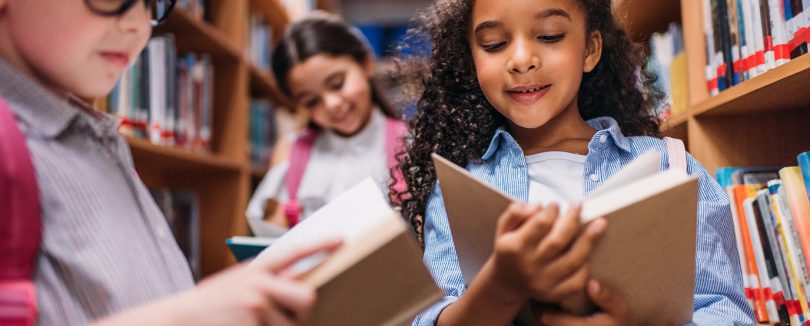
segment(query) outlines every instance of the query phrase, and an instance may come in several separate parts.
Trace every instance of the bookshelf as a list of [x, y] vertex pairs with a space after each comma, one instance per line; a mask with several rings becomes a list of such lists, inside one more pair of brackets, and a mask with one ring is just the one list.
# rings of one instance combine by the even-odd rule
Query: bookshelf
[[[727, 89], [714, 96], [709, 95], [705, 73], [706, 61], [702, 1], [684, 0], [664, 0], [655, 2], [656, 8], [668, 8], [663, 10], [650, 10], [652, 2], [640, 0], [619, 0], [614, 8], [620, 20], [637, 41], [646, 40], [652, 32], [663, 31], [670, 22], [680, 21], [683, 27], [687, 67], [689, 105], [685, 113], [672, 117], [662, 125], [666, 135], [684, 139], [691, 154], [697, 159], [713, 174], [718, 167], [730, 166], [777, 165], [796, 165], [796, 154], [810, 150], [810, 139], [807, 135], [807, 127], [810, 123], [810, 94], [806, 86], [810, 81], [810, 55], [804, 55], [754, 78]], [[678, 8], [678, 15], [674, 16], [667, 10]]]
[[262, 172], [252, 167], [248, 155], [249, 106], [251, 98], [266, 98], [281, 107], [289, 104], [277, 87], [271, 72], [259, 68], [246, 56], [246, 41], [249, 30], [247, 22], [251, 13], [261, 13], [271, 23], [276, 40], [290, 21], [280, 0], [209, 0], [210, 21], [199, 19], [183, 8], [176, 8], [167, 22], [156, 29], [153, 34], [158, 35], [170, 33], [175, 35], [178, 54], [194, 53], [210, 55], [214, 71], [211, 148], [209, 152], [194, 151], [152, 144], [149, 140], [132, 137], [125, 137], [130, 146], [137, 172], [149, 189], [190, 190], [199, 196], [201, 271], [204, 277], [235, 263], [225, 244], [225, 238], [235, 235], [247, 235], [248, 229], [243, 215], [251, 190], [251, 180], [261, 176]]

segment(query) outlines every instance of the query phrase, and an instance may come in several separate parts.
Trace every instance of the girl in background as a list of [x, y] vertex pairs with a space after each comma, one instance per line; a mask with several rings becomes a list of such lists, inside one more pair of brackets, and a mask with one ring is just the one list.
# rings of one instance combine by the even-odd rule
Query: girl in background
[[314, 12], [305, 18], [290, 25], [273, 53], [273, 71], [282, 90], [292, 101], [296, 110], [306, 110], [310, 120], [309, 127], [293, 139], [284, 138], [279, 141], [274, 152], [273, 162], [281, 162], [272, 166], [251, 199], [246, 214], [253, 230], [258, 236], [278, 236], [349, 188], [370, 176], [384, 189], [389, 181], [390, 169], [395, 166], [394, 155], [399, 149], [405, 125], [397, 119], [394, 111], [371, 80], [374, 67], [374, 58], [366, 41], [357, 29], [352, 28], [337, 16], [321, 12]]

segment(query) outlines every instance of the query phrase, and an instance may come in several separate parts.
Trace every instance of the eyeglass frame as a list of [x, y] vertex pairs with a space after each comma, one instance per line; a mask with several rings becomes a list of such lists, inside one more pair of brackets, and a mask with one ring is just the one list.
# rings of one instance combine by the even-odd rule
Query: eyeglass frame
[[[122, 3], [120, 7], [112, 11], [108, 11], [100, 10], [92, 5], [91, 2], [93, 0], [85, 0], [84, 2], [87, 8], [96, 14], [109, 17], [114, 16], [119, 16], [125, 13], [133, 7], [139, 0], [128, 0]], [[156, 19], [150, 19], [150, 24], [153, 28], [166, 21], [171, 13], [176, 4], [177, 0], [165, 0], [169, 2], [164, 14]], [[144, 0], [144, 3], [147, 8], [150, 8], [150, 1], [158, 1], [156, 0]]]

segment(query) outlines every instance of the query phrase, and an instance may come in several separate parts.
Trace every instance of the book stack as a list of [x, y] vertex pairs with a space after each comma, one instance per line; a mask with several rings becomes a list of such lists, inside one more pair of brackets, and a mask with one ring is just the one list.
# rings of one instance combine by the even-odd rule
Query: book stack
[[662, 120], [667, 120], [670, 116], [683, 114], [688, 106], [687, 87], [687, 65], [686, 54], [684, 50], [683, 32], [680, 24], [672, 23], [666, 32], [652, 34], [650, 42], [650, 56], [648, 60], [647, 70], [659, 77], [653, 86], [665, 93], [665, 100], [656, 111], [656, 115]]
[[172, 146], [195, 151], [210, 151], [212, 119], [213, 89], [213, 67], [208, 55], [186, 54], [178, 57], [173, 34], [153, 37], [139, 57], [123, 75], [107, 99], [109, 112], [121, 120], [120, 132], [125, 135], [148, 139], [154, 144]]
[[249, 60], [262, 70], [269, 71], [271, 67], [272, 53], [272, 27], [264, 16], [260, 14], [251, 14], [249, 22], [249, 31], [248, 38], [246, 43], [247, 47], [247, 52]]
[[803, 0], [703, 0], [704, 29], [707, 48], [706, 53], [707, 58], [706, 77], [710, 94], [715, 95], [730, 87], [781, 65], [807, 52], [810, 39], [810, 2]]
[[803, 325], [810, 322], [810, 312], [808, 292], [810, 284], [810, 259], [810, 200], [806, 191], [810, 185], [810, 151], [799, 155], [799, 166], [783, 167], [726, 167], [717, 169], [717, 177], [720, 184], [726, 188], [730, 199], [740, 261], [743, 273], [746, 296], [755, 313], [758, 322]]
[[153, 197], [166, 218], [174, 237], [187, 260], [195, 280], [199, 280], [201, 275], [200, 254], [200, 205], [198, 197], [195, 192], [185, 191], [173, 191], [166, 189], [159, 189], [150, 191]]
[[251, 148], [250, 158], [252, 166], [257, 167], [263, 170], [268, 168], [270, 164], [270, 160], [272, 151], [277, 138], [276, 127], [276, 111], [275, 107], [270, 101], [255, 99], [251, 101], [250, 112], [250, 150]]

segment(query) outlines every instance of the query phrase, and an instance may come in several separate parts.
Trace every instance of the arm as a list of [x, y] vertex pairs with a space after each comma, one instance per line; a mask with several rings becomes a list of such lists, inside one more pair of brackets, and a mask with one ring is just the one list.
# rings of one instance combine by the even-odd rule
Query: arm
[[742, 273], [739, 265], [729, 201], [725, 192], [703, 167], [703, 166], [689, 155], [688, 160], [689, 173], [699, 177], [698, 216], [696, 256], [696, 273], [693, 322], [700, 324], [725, 325], [750, 325], [755, 324], [752, 311], [745, 298], [742, 286]]

